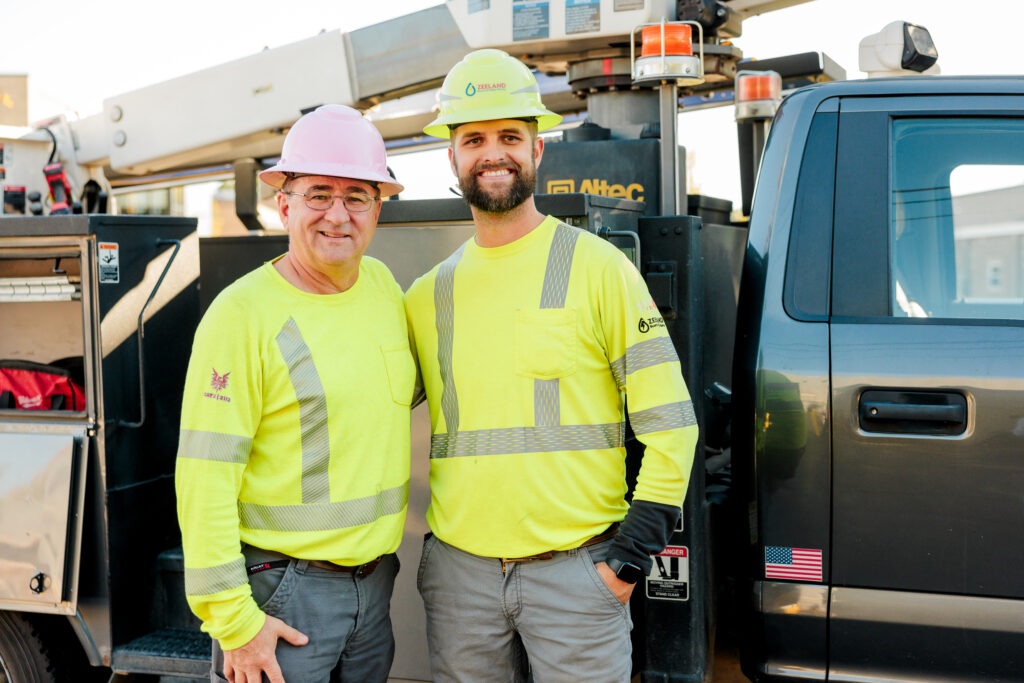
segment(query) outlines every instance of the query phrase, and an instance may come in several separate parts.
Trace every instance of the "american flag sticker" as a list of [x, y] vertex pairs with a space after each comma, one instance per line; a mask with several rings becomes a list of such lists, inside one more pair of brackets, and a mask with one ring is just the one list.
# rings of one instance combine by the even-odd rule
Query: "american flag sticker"
[[818, 549], [812, 549], [766, 546], [765, 551], [765, 578], [776, 578], [803, 581], [821, 582], [823, 578], [822, 573], [822, 551]]

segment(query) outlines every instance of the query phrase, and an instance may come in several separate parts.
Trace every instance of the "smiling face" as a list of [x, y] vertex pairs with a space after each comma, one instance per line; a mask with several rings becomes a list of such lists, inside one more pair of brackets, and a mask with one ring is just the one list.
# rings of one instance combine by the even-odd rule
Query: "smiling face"
[[543, 152], [543, 140], [536, 135], [536, 124], [512, 119], [466, 123], [452, 131], [449, 152], [450, 162], [466, 201], [473, 207], [490, 214], [505, 214], [519, 206], [534, 193], [536, 181], [536, 169]]
[[330, 209], [324, 210], [309, 209], [302, 195], [314, 190], [333, 195], [344, 195], [351, 192], [362, 192], [376, 198], [379, 194], [376, 188], [364, 181], [326, 176], [304, 176], [286, 182], [282, 190], [293, 194], [278, 193], [277, 200], [281, 220], [290, 237], [288, 254], [296, 269], [333, 280], [341, 274], [358, 270], [359, 261], [372, 239], [381, 208], [381, 201], [375, 201], [370, 209], [364, 212], [349, 212], [341, 199], [335, 199]]

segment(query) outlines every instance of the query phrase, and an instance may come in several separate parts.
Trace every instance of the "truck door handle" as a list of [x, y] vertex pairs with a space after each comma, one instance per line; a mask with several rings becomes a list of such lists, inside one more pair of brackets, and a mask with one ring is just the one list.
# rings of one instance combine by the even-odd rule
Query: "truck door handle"
[[960, 422], [964, 420], [965, 410], [963, 406], [953, 405], [903, 404], [888, 402], [873, 401], [862, 403], [865, 414], [865, 419], [892, 420], [910, 420], [948, 422]]
[[908, 390], [868, 390], [861, 393], [859, 404], [859, 421], [861, 429], [868, 432], [897, 433], [931, 435], [955, 435], [965, 432], [967, 420], [967, 403], [964, 395], [956, 392], [939, 392]]

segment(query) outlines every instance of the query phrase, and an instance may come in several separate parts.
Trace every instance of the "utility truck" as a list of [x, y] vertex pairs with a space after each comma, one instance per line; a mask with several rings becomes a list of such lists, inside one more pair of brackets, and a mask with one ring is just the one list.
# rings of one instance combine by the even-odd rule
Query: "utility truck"
[[[711, 680], [717, 650], [738, 649], [745, 675], [756, 681], [1024, 680], [1024, 504], [1024, 185], [1024, 78], [901, 78], [852, 81], [823, 53], [748, 62], [730, 42], [748, 15], [796, 4], [793, 0], [549, 0], [456, 1], [347, 34], [334, 32], [105, 100], [103, 114], [4, 141], [9, 191], [0, 227], [0, 373], [30, 370], [83, 399], [0, 405], [0, 682], [205, 679], [211, 644], [186, 606], [172, 483], [182, 386], [195, 324], [213, 297], [234, 278], [286, 249], [286, 236], [261, 229], [255, 172], [279, 154], [283, 133], [305, 110], [330, 101], [366, 108], [393, 147], [410, 144], [433, 115], [423, 96], [470, 49], [502, 46], [540, 72], [547, 106], [580, 123], [550, 140], [538, 173], [538, 208], [616, 243], [641, 271], [676, 346], [703, 433], [679, 527], [632, 598], [635, 674], [643, 681]], [[194, 218], [100, 214], [113, 182], [172, 180], [232, 168], [238, 213], [252, 235], [198, 239]], [[454, 199], [386, 201], [370, 254], [387, 262], [404, 288], [473, 234], [468, 206]], [[728, 200], [685, 194], [685, 156], [675, 137], [679, 107], [736, 101], [744, 195], [736, 213]], [[392, 674], [398, 680], [429, 680], [422, 607], [408, 570], [400, 575], [392, 605], [398, 650]], [[933, 70], [936, 52], [925, 29], [898, 21], [861, 46], [875, 74]], [[426, 522], [429, 419], [423, 407], [414, 412], [413, 476], [402, 562], [414, 567]], [[314, 84], [290, 78], [305, 64], [331, 65]], [[633, 442], [626, 459], [634, 473], [640, 453]]]

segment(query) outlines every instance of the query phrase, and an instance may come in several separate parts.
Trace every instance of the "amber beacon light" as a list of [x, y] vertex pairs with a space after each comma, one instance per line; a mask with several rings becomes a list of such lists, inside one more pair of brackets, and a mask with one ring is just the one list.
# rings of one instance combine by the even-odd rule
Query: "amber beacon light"
[[[657, 80], [670, 80], [681, 86], [696, 85], [704, 82], [703, 61], [703, 36], [701, 26], [695, 22], [662, 22], [655, 24], [643, 24], [634, 28], [631, 34], [630, 51], [632, 70], [632, 80], [636, 83]], [[694, 55], [692, 40], [694, 26], [698, 32], [699, 57]], [[635, 54], [636, 31], [641, 30], [641, 50], [639, 58]]]
[[764, 120], [773, 118], [781, 101], [781, 76], [775, 71], [740, 71], [735, 77], [735, 119], [739, 122]]
[[689, 25], [681, 24], [674, 24], [670, 25], [661, 24], [642, 28], [642, 43], [641, 58], [665, 55], [674, 56], [693, 56], [692, 43], [692, 30]]

